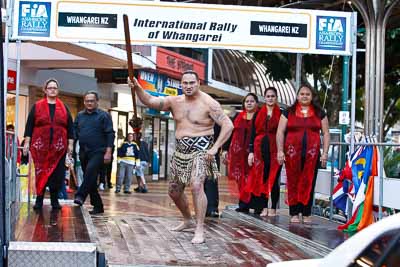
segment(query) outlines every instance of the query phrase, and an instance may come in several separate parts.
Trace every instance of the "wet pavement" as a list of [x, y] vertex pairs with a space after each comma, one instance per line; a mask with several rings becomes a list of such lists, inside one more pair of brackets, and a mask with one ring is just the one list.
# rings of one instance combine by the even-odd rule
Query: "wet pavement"
[[[92, 216], [92, 221], [99, 243], [105, 253], [109, 265], [157, 265], [202, 266], [264, 266], [268, 263], [285, 260], [310, 258], [310, 255], [286, 240], [262, 230], [258, 226], [246, 225], [241, 222], [227, 218], [213, 219], [207, 218], [205, 224], [206, 242], [199, 245], [190, 244], [193, 237], [193, 229], [182, 232], [176, 232], [168, 230], [180, 222], [181, 215], [167, 195], [167, 182], [149, 183], [149, 194], [133, 193], [129, 195], [121, 193], [117, 194], [112, 191], [103, 192], [102, 196], [105, 204], [105, 214], [100, 216]], [[232, 198], [225, 184], [222, 180], [219, 185], [220, 189], [220, 209], [235, 203], [236, 199]], [[186, 190], [186, 194], [190, 194], [190, 190]]]
[[26, 203], [21, 204], [20, 215], [15, 225], [14, 238], [13, 240], [18, 241], [47, 242], [90, 242], [90, 237], [80, 207], [70, 204], [63, 204], [62, 210], [58, 210], [52, 211], [51, 206], [44, 204], [42, 211], [35, 211]]
[[[237, 200], [231, 195], [226, 179], [220, 179], [219, 188], [221, 218], [207, 218], [205, 224], [206, 242], [199, 245], [192, 245], [193, 229], [182, 232], [175, 232], [168, 230], [180, 223], [181, 215], [167, 194], [167, 182], [161, 181], [148, 183], [149, 193], [116, 194], [113, 189], [101, 192], [105, 208], [105, 214], [90, 216], [88, 212], [91, 207], [86, 204], [83, 208], [65, 203], [61, 211], [52, 212], [49, 204], [45, 205], [42, 212], [36, 212], [26, 206], [22, 206], [19, 219], [15, 226], [15, 240], [40, 242], [97, 242], [100, 251], [104, 252], [109, 265], [177, 266], [263, 266], [271, 262], [318, 257], [323, 256], [348, 237], [336, 230], [337, 224], [321, 218], [313, 217], [313, 224], [290, 224], [286, 209], [279, 210], [279, 216], [266, 218], [238, 213], [233, 210]], [[193, 208], [189, 189], [186, 189], [192, 212]]]

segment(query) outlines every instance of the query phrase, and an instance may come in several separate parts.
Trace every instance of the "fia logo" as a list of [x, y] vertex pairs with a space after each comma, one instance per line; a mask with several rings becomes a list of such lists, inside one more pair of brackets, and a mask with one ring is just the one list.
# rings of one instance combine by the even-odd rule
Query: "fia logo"
[[342, 21], [339, 19], [330, 18], [330, 19], [325, 18], [321, 18], [319, 21], [319, 29], [320, 31], [335, 32], [341, 32], [345, 31], [343, 29]]
[[19, 7], [19, 11], [18, 32], [19, 36], [28, 36], [49, 37], [50, 33], [51, 17], [51, 2], [39, 2], [25, 1], [21, 1]]
[[21, 4], [21, 16], [24, 17], [40, 18], [48, 18], [48, 16], [47, 9], [45, 4], [41, 4], [36, 3], [32, 4]]
[[316, 43], [316, 48], [326, 50], [338, 50], [345, 51], [346, 47], [346, 18], [344, 17], [319, 16], [318, 16], [317, 15], [317, 20]]

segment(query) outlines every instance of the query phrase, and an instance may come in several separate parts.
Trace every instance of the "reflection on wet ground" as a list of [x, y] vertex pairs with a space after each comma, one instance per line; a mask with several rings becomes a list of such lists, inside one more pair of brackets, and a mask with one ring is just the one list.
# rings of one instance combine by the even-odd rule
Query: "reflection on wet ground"
[[46, 242], [90, 242], [90, 239], [80, 207], [71, 205], [63, 205], [62, 210], [52, 210], [50, 205], [44, 205], [42, 211], [33, 211], [32, 206], [28, 207], [28, 204], [24, 203], [21, 207], [19, 219], [16, 221], [14, 236], [14, 240], [19, 241]]

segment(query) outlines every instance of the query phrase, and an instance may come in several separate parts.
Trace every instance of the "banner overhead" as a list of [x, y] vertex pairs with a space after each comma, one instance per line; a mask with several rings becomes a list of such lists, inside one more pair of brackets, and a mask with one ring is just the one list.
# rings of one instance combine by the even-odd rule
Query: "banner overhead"
[[88, 42], [118, 44], [124, 44], [124, 38], [122, 17], [124, 13], [129, 16], [132, 44], [139, 45], [150, 45], [174, 47], [189, 47], [246, 50], [279, 51], [285, 52], [302, 53], [344, 55], [351, 55], [351, 45], [352, 13], [345, 12], [239, 6], [156, 2], [144, 1], [98, 0], [94, 1], [58, 0], [47, 0], [29, 1], [15, 0], [12, 39], [44, 41], [71, 42]]

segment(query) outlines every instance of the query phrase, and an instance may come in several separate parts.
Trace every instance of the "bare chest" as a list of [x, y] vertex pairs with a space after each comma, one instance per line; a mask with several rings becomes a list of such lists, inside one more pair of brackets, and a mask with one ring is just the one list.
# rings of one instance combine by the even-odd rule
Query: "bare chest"
[[185, 102], [177, 103], [176, 107], [174, 110], [174, 118], [177, 123], [187, 123], [195, 125], [207, 125], [213, 122], [212, 121], [212, 120], [209, 116], [209, 107], [201, 102], [199, 101], [197, 102], [191, 102], [189, 103]]

